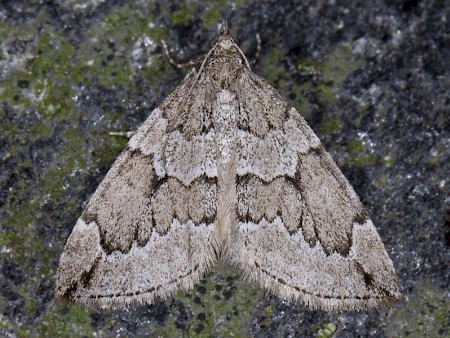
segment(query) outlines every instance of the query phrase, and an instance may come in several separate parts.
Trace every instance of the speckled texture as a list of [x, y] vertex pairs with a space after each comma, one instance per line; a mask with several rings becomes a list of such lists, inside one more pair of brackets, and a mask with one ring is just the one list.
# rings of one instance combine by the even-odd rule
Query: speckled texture
[[[157, 1], [140, 1], [128, 6], [105, 1], [47, 2], [37, 0], [0, 3], [0, 98], [2, 105], [0, 112], [0, 272], [0, 335], [85, 336], [132, 336], [155, 334], [175, 336], [185, 333], [224, 336], [234, 334], [263, 337], [284, 336], [315, 336], [331, 323], [335, 325], [334, 337], [350, 337], [449, 336], [448, 310], [450, 213], [449, 187], [450, 147], [449, 49], [448, 24], [445, 20], [450, 14], [444, 2], [390, 1], [343, 1], [335, 4], [307, 1], [297, 5], [282, 2], [240, 1], [233, 4], [218, 0], [205, 7], [198, 2], [180, 4]], [[263, 296], [258, 286], [242, 283], [231, 270], [215, 270], [204, 282], [204, 288], [149, 307], [103, 312], [57, 303], [53, 298], [54, 279], [59, 255], [81, 209], [125, 144], [125, 139], [108, 137], [108, 131], [135, 129], [184, 76], [170, 66], [157, 41], [164, 37], [178, 60], [192, 59], [209, 49], [209, 39], [215, 36], [217, 21], [230, 15], [230, 24], [247, 56], [254, 50], [254, 33], [260, 33], [263, 42], [262, 55], [254, 70], [280, 91], [306, 118], [366, 205], [399, 275], [403, 299], [389, 310], [330, 315]], [[413, 315], [428, 321], [411, 320], [410, 307], [415, 307]], [[223, 291], [230, 284], [232, 292]]]
[[285, 300], [293, 300], [317, 309], [346, 311], [380, 307], [397, 301], [400, 295], [397, 278], [391, 261], [371, 220], [356, 194], [302, 116], [282, 98], [278, 92], [250, 69], [249, 62], [230, 33], [225, 21], [215, 43], [198, 68], [192, 69], [182, 82], [150, 115], [138, 129], [90, 199], [67, 241], [59, 262], [55, 292], [57, 298], [104, 308], [148, 304], [171, 297], [176, 290], [190, 291], [218, 260], [230, 263], [263, 288]]

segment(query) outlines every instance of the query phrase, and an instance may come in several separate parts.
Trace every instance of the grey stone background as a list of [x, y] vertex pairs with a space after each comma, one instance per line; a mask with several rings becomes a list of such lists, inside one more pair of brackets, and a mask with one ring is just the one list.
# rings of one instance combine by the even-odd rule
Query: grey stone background
[[[278, 1], [153, 1], [51, 1], [0, 1], [0, 336], [13, 337], [189, 337], [449, 337], [450, 153], [450, 6], [443, 1]], [[303, 114], [361, 197], [378, 229], [399, 276], [403, 298], [389, 309], [333, 314], [310, 310], [300, 305], [285, 302], [264, 293], [258, 286], [244, 282], [236, 271], [219, 265], [194, 289], [153, 305], [110, 311], [90, 310], [80, 306], [60, 303], [53, 298], [56, 267], [65, 242], [85, 203], [128, 140], [109, 136], [108, 131], [134, 130], [181, 80], [184, 74], [171, 67], [161, 48], [160, 39], [166, 39], [176, 60], [191, 60], [207, 51], [221, 19], [228, 19], [234, 34], [249, 57], [255, 53], [255, 33], [260, 33], [263, 42], [261, 56], [253, 70], [266, 79]]]

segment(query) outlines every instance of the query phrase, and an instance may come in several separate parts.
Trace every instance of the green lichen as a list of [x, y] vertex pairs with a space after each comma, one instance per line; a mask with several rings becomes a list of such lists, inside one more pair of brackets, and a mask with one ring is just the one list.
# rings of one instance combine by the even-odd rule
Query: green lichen
[[313, 60], [307, 59], [300, 59], [297, 63], [297, 70], [300, 74], [307, 75], [311, 75], [320, 74], [320, 67], [319, 63]]
[[357, 167], [373, 166], [376, 162], [378, 158], [377, 155], [371, 153], [369, 154], [349, 156], [347, 159], [347, 162]]
[[430, 149], [428, 159], [428, 163], [433, 166], [438, 165], [442, 162], [446, 161], [446, 159], [448, 152], [448, 145], [446, 139], [441, 139], [443, 140], [440, 140]]
[[381, 176], [383, 177], [378, 178], [376, 182], [379, 187], [384, 187], [386, 186], [388, 182], [388, 178], [385, 176]]
[[[195, 18], [198, 17], [202, 20], [202, 26], [206, 29], [214, 29], [218, 24], [228, 17], [231, 10], [231, 7], [226, 0], [216, 0], [208, 3], [202, 7], [199, 2], [187, 2], [179, 5], [170, 13], [170, 17], [174, 25], [186, 25]], [[235, 1], [234, 6], [240, 5], [241, 1]]]
[[186, 25], [193, 18], [195, 13], [198, 9], [199, 4], [195, 2], [187, 2], [189, 3], [184, 3], [179, 5], [177, 9], [173, 11], [171, 15], [173, 25]]
[[403, 305], [396, 308], [396, 311], [389, 320], [387, 328], [387, 336], [400, 338], [405, 337], [411, 338], [434, 337], [450, 337], [450, 303], [444, 290], [433, 284], [429, 281], [423, 281], [416, 286], [416, 296]]
[[325, 323], [321, 329], [320, 328], [317, 334], [317, 338], [329, 338], [333, 336], [333, 334], [336, 330], [336, 325], [333, 323], [327, 323], [326, 325]]
[[[280, 67], [280, 62], [284, 56], [284, 52], [281, 50], [273, 50], [267, 54], [260, 62], [259, 68], [262, 70], [262, 74], [263, 78], [267, 80], [271, 84], [276, 86], [278, 90], [282, 91], [288, 88], [280, 88], [281, 85], [285, 85], [282, 87], [287, 87], [287, 82], [282, 80], [290, 79], [288, 75], [284, 68], [285, 67]], [[285, 83], [279, 83], [283, 81]]]
[[120, 8], [116, 8], [100, 22], [92, 27], [86, 35], [87, 41], [95, 41], [95, 52], [92, 51], [93, 46], [89, 43], [81, 45], [77, 55], [79, 61], [77, 70], [74, 75], [78, 74], [81, 78], [79, 79], [82, 83], [84, 74], [88, 74], [89, 78], [96, 81], [97, 84], [107, 89], [114, 89], [121, 86], [128, 90], [132, 89], [131, 72], [127, 58], [127, 52], [132, 46], [134, 40], [144, 28], [146, 23], [144, 19], [130, 16], [128, 11]]
[[0, 329], [5, 329], [9, 327], [9, 325], [7, 321], [5, 320], [4, 319], [3, 315], [0, 315]]
[[26, 303], [25, 304], [25, 309], [26, 313], [33, 315], [33, 313], [36, 318], [39, 314], [39, 301], [36, 299], [27, 299]]
[[348, 152], [353, 155], [357, 155], [363, 152], [364, 150], [364, 146], [362, 142], [358, 140], [356, 141], [350, 142], [348, 146]]
[[263, 313], [263, 315], [258, 318], [258, 323], [260, 327], [269, 326], [273, 320], [274, 308], [273, 306], [269, 305], [269, 307], [268, 305]]
[[348, 76], [350, 74], [357, 69], [361, 67], [365, 63], [361, 60], [356, 60], [353, 55], [352, 50], [349, 46], [345, 44], [341, 44], [336, 47], [326, 58], [323, 69], [323, 79], [325, 83], [332, 82], [339, 86], [341, 85]]
[[322, 83], [317, 88], [317, 92], [322, 102], [328, 105], [334, 105], [336, 102], [336, 95], [338, 91], [342, 86], [347, 77], [354, 71], [363, 65], [363, 61], [355, 59], [349, 46], [344, 44], [341, 44], [334, 49], [327, 57], [322, 67]]
[[209, 3], [205, 10], [201, 15], [202, 20], [204, 27], [210, 29], [216, 27], [218, 23], [222, 21], [224, 19], [222, 10], [223, 11], [226, 7], [227, 8], [228, 1], [226, 0], [216, 0], [216, 1]]
[[286, 100], [299, 111], [304, 118], [308, 119], [313, 111], [314, 106], [307, 98], [307, 93], [315, 89], [313, 89], [310, 82], [306, 82], [298, 84], [287, 79], [282, 78], [280, 82], [282, 88], [280, 89], [285, 95]]
[[41, 119], [35, 124], [29, 124], [26, 133], [31, 140], [35, 140], [45, 136], [49, 137], [51, 133], [52, 127], [49, 121], [56, 118], [60, 118], [73, 108], [73, 103], [71, 99], [72, 95], [72, 91], [68, 82], [68, 77], [67, 72], [71, 67], [66, 67], [73, 52], [73, 48], [70, 44], [65, 42], [56, 34], [45, 31], [39, 35], [34, 53], [34, 58], [28, 62], [26, 71], [21, 71], [11, 74], [8, 79], [4, 82], [4, 89], [0, 95], [0, 99], [7, 101], [10, 104], [20, 109], [26, 106], [35, 108], [41, 115]]
[[300, 84], [293, 82], [291, 77], [284, 67], [281, 66], [281, 62], [286, 54], [281, 49], [275, 49], [267, 54], [260, 62], [259, 67], [262, 73], [261, 76], [283, 94], [283, 95], [304, 117], [308, 118], [310, 115], [312, 110], [312, 106], [309, 100], [305, 96], [305, 92], [312, 90], [311, 82], [307, 82]]
[[393, 166], [394, 162], [394, 158], [390, 155], [386, 155], [383, 157], [383, 161], [386, 168], [389, 168]]
[[273, 314], [274, 310], [273, 306], [269, 306], [267, 307], [265, 312], [266, 316], [271, 316]]
[[379, 107], [379, 108], [377, 112], [378, 115], [383, 117], [387, 115], [388, 113], [388, 108], [383, 106]]
[[341, 126], [341, 123], [339, 117], [335, 115], [327, 115], [329, 116], [325, 116], [319, 125], [318, 130], [323, 134], [330, 134], [335, 132], [339, 130]]
[[256, 286], [243, 281], [240, 274], [232, 267], [219, 263], [213, 267], [211, 274], [205, 278], [195, 287], [193, 291], [188, 293], [178, 292], [174, 299], [180, 301], [188, 310], [190, 314], [190, 319], [187, 328], [177, 328], [176, 314], [172, 313], [169, 318], [164, 324], [164, 326], [157, 329], [155, 336], [159, 335], [165, 337], [185, 336], [200, 337], [222, 336], [227, 337], [241, 337], [247, 335], [245, 329], [247, 323], [258, 301], [262, 295], [262, 290]]
[[316, 92], [318, 93], [322, 103], [324, 103], [327, 105], [333, 105], [337, 102], [336, 97], [335, 91], [336, 93], [336, 87], [326, 85], [322, 84], [323, 85], [318, 85], [316, 88]]
[[[355, 59], [350, 48], [346, 45], [339, 45], [327, 56], [324, 63], [319, 65], [318, 63], [306, 60], [300, 60], [297, 64], [297, 70], [302, 74], [307, 73], [318, 74], [322, 73], [322, 80], [314, 89], [320, 102], [325, 108], [334, 106], [337, 102], [337, 93], [342, 86], [346, 78], [355, 70], [362, 66], [362, 62]], [[323, 134], [330, 134], [339, 130], [341, 126], [340, 118], [335, 115], [329, 115], [322, 120], [319, 126], [319, 131]], [[301, 108], [307, 111], [312, 109], [308, 102], [303, 102], [299, 99]], [[302, 90], [306, 90], [305, 86]]]
[[91, 319], [89, 315], [89, 311], [83, 306], [67, 306], [57, 304], [50, 311], [45, 314], [37, 326], [37, 330], [39, 337], [94, 337], [91, 325]]
[[364, 147], [364, 144], [359, 140], [349, 143], [347, 149], [348, 153], [347, 162], [353, 165], [358, 167], [371, 166], [375, 164], [378, 159], [377, 155], [373, 153], [367, 153]]

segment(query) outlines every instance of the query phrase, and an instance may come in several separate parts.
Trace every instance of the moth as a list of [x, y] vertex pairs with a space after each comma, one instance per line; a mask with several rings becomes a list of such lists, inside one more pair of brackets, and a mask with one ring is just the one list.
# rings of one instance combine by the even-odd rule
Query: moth
[[214, 45], [197, 71], [194, 67], [183, 81], [151, 114], [131, 139], [91, 198], [68, 239], [60, 259], [57, 275], [56, 294], [58, 298], [103, 308], [119, 307], [131, 304], [150, 304], [173, 295], [177, 290], [189, 290], [204, 276], [217, 260], [225, 261], [239, 269], [246, 278], [283, 299], [296, 301], [315, 309], [332, 310], [357, 310], [390, 304], [399, 297], [397, 277], [392, 263], [374, 226], [356, 193], [299, 112], [288, 104], [272, 86], [251, 71], [249, 62], [229, 32], [228, 25], [224, 22]]

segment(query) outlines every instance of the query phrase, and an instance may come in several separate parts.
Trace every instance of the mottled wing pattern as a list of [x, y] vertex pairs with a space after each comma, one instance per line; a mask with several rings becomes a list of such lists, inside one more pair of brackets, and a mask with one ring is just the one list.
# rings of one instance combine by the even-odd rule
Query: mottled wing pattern
[[217, 203], [216, 168], [213, 152], [213, 131], [210, 117], [211, 111], [203, 97], [205, 93], [201, 81], [192, 95], [196, 96], [190, 102], [204, 102], [203, 106], [193, 106], [186, 102], [186, 94], [191, 89], [196, 73], [192, 72], [185, 80], [150, 116], [138, 130], [126, 148], [118, 158], [90, 200], [84, 212], [78, 220], [61, 256], [58, 272], [56, 291], [57, 296], [73, 301], [103, 307], [111, 307], [133, 303], [152, 303], [155, 298], [165, 298], [177, 290], [191, 288], [203, 275], [215, 258], [213, 244]]
[[394, 269], [374, 226], [355, 192], [302, 116], [293, 108], [265, 81], [249, 71], [244, 71], [240, 80], [240, 115], [238, 120], [237, 173], [237, 192], [238, 226], [230, 253], [231, 261], [242, 268], [246, 275], [252, 280], [258, 281], [263, 287], [285, 299], [296, 300], [312, 307], [330, 310], [350, 310], [383, 305], [395, 300], [399, 294], [397, 280]]
[[220, 257], [240, 267], [247, 277], [283, 298], [298, 301], [315, 308], [330, 310], [353, 310], [388, 304], [399, 297], [398, 283], [393, 266], [373, 225], [356, 194], [306, 122], [271, 86], [250, 71], [249, 63], [231, 36], [225, 23], [214, 46], [207, 55], [198, 72], [192, 71], [185, 80], [149, 117], [130, 141], [92, 197], [69, 238], [60, 261], [56, 291], [59, 297], [83, 303], [107, 307], [132, 303], [152, 303], [154, 299], [167, 297], [179, 289], [188, 290], [202, 277], [213, 262]]

